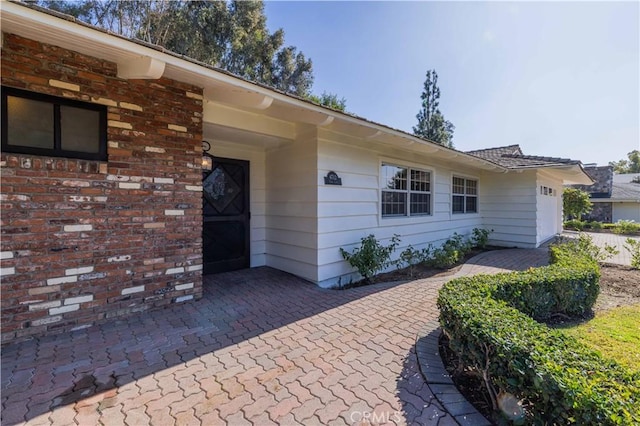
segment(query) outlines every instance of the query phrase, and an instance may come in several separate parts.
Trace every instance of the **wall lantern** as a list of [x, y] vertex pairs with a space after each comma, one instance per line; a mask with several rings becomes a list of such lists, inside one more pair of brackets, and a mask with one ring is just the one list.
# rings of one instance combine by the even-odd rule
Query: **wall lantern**
[[212, 170], [213, 166], [213, 158], [211, 154], [209, 154], [209, 152], [211, 148], [211, 144], [207, 141], [202, 141], [202, 148], [203, 152], [202, 159], [202, 169], [205, 170]]

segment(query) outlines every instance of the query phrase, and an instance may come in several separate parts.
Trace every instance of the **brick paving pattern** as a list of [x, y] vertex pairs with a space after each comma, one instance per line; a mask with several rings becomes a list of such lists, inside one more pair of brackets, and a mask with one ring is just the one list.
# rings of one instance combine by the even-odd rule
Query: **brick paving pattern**
[[484, 274], [490, 274], [508, 271], [518, 271], [525, 270], [531, 267], [537, 267], [547, 265], [549, 256], [546, 248], [528, 250], [518, 249], [508, 249], [484, 252], [479, 255], [474, 257], [467, 262], [462, 267], [455, 275], [458, 276]]
[[[396, 424], [451, 425], [458, 423], [438, 402], [419, 370], [415, 348], [416, 335], [437, 318], [436, 298], [438, 289], [449, 277], [414, 281], [404, 284], [382, 284], [343, 291], [321, 289], [288, 274], [265, 267], [205, 277], [205, 296], [200, 302], [189, 302], [74, 332], [6, 345], [2, 350], [2, 424], [59, 425], [87, 424], [126, 425], [311, 424]], [[509, 268], [539, 259], [535, 250], [516, 250], [509, 256], [498, 250], [492, 267]], [[485, 257], [483, 267], [493, 263]]]
[[438, 316], [434, 301], [441, 281], [418, 281], [403, 285], [379, 285], [343, 291], [323, 290], [290, 275], [266, 267], [206, 277], [205, 295], [202, 301], [175, 306], [79, 331], [5, 346], [2, 355], [2, 424], [125, 424], [129, 425], [152, 424], [357, 424], [366, 416], [402, 424], [453, 424], [452, 419], [434, 399], [418, 370], [414, 347], [416, 333], [424, 322]]

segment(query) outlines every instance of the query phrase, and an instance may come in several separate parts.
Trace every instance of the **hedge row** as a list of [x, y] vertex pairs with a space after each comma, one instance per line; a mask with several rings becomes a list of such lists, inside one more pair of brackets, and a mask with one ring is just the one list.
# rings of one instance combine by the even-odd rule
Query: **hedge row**
[[448, 283], [439, 291], [438, 306], [441, 312], [440, 321], [443, 329], [450, 339], [450, 345], [464, 364], [482, 372], [492, 385], [502, 393], [507, 392], [514, 395], [523, 402], [527, 414], [519, 421], [531, 424], [640, 424], [640, 373], [630, 371], [610, 360], [605, 359], [576, 340], [532, 319], [545, 319], [555, 314], [578, 315], [592, 308], [599, 291], [599, 267], [594, 260], [555, 248], [550, 266], [512, 273], [459, 278]]

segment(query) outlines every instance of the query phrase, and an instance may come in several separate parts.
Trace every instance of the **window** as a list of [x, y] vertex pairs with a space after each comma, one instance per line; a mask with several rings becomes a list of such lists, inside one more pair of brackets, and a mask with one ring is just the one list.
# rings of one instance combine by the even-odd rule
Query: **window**
[[477, 213], [477, 200], [478, 196], [477, 192], [478, 182], [475, 180], [457, 177], [453, 177], [452, 204], [452, 213]]
[[98, 105], [44, 95], [2, 86], [2, 150], [8, 152], [96, 160], [106, 160], [106, 107]]
[[382, 192], [381, 196], [382, 202], [381, 208], [383, 217], [428, 215], [431, 215], [431, 173], [426, 171], [406, 167], [383, 163], [381, 167], [381, 188]]
[[545, 186], [540, 186], [540, 195], [557, 196], [557, 190], [554, 190], [553, 188]]

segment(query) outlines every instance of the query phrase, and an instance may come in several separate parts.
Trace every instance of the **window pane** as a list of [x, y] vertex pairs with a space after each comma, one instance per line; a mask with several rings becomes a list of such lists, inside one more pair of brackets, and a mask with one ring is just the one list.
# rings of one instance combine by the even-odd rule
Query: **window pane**
[[464, 213], [464, 201], [465, 197], [463, 196], [458, 196], [454, 195], [452, 198], [452, 212], [455, 213]]
[[428, 172], [417, 170], [411, 170], [411, 191], [430, 192], [430, 173]]
[[453, 177], [453, 193], [456, 194], [464, 194], [465, 192], [465, 185], [464, 187], [465, 180], [462, 178]]
[[77, 108], [66, 106], [60, 106], [61, 132], [61, 146], [62, 150], [92, 153], [98, 153], [100, 144], [100, 115], [98, 111]]
[[406, 216], [406, 199], [407, 193], [396, 192], [382, 191], [382, 216]]
[[431, 213], [430, 204], [431, 196], [430, 194], [416, 193], [412, 193], [410, 196], [410, 211], [411, 215], [429, 214]]
[[477, 212], [477, 197], [472, 196], [468, 196], [466, 199], [466, 212], [469, 213], [473, 213]]
[[407, 190], [407, 169], [391, 165], [383, 164], [381, 168], [382, 184], [382, 189], [386, 189]]
[[477, 181], [473, 180], [466, 180], [466, 194], [475, 195], [477, 195]]
[[8, 144], [16, 146], [50, 149], [54, 149], [54, 108], [52, 104], [38, 101], [11, 96], [7, 96], [7, 106]]

